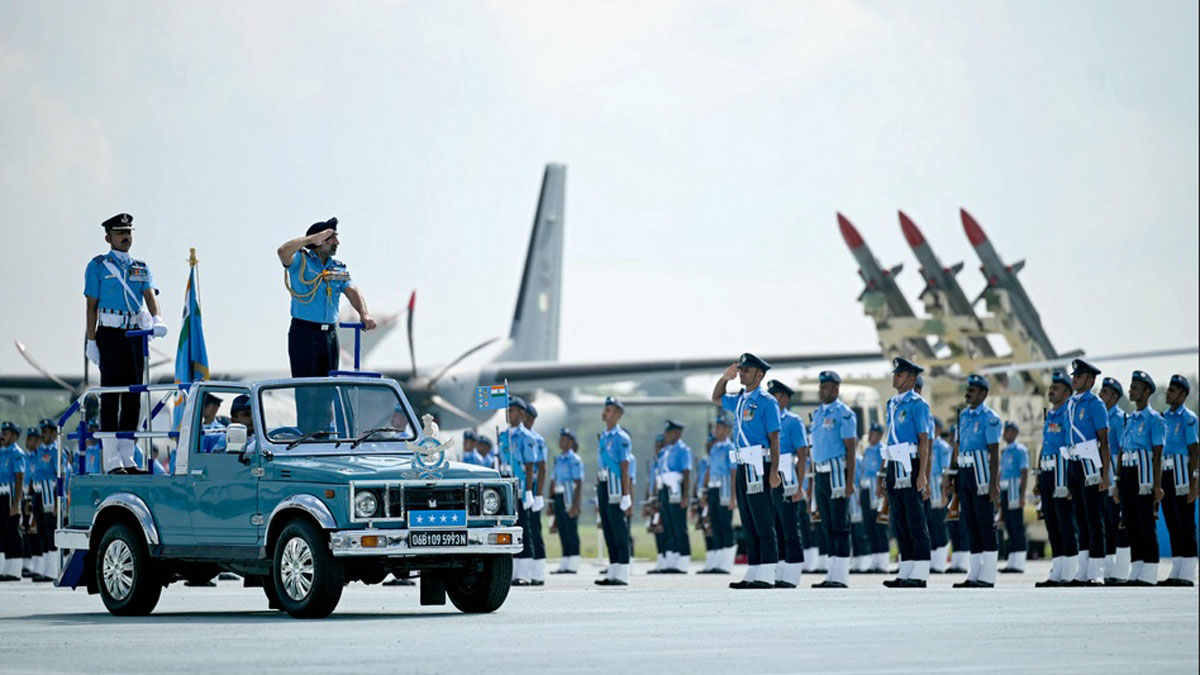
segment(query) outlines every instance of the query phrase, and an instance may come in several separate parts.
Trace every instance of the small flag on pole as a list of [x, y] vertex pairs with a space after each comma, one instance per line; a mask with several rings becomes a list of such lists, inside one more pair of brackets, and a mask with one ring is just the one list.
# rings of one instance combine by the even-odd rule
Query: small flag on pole
[[508, 404], [508, 394], [506, 385], [489, 385], [477, 386], [475, 390], [476, 394], [476, 404], [477, 410], [495, 410], [507, 408]]
[[[191, 270], [187, 284], [177, 354], [175, 360], [175, 383], [188, 383], [200, 380], [207, 380], [209, 376], [209, 368], [200, 310], [197, 273], [197, 261], [193, 248], [189, 260]], [[183, 392], [176, 397], [174, 428], [179, 429], [183, 408]]]

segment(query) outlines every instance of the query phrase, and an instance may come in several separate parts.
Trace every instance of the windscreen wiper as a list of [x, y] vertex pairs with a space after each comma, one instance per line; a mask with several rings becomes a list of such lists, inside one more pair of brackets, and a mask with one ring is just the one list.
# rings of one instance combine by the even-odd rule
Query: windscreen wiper
[[351, 449], [356, 448], [374, 434], [382, 432], [403, 432], [406, 430], [388, 426], [383, 427], [379, 427], [367, 430], [363, 434], [359, 435], [351, 445]]
[[317, 430], [309, 432], [290, 442], [286, 447], [286, 449], [290, 450], [304, 441], [319, 438], [324, 438], [332, 435], [332, 432], [325, 430]]

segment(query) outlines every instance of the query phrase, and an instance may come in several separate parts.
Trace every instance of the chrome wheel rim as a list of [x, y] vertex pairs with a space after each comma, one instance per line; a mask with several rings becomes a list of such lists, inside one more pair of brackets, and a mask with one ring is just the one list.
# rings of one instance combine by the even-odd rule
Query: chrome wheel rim
[[127, 544], [122, 540], [116, 539], [108, 546], [103, 557], [102, 570], [105, 587], [109, 595], [117, 601], [123, 601], [128, 597], [133, 587], [134, 577], [134, 568], [132, 552]]
[[313, 554], [306, 541], [299, 537], [295, 537], [288, 541], [281, 556], [280, 571], [281, 580], [285, 591], [290, 598], [295, 601], [300, 601], [306, 598], [312, 587], [314, 576]]

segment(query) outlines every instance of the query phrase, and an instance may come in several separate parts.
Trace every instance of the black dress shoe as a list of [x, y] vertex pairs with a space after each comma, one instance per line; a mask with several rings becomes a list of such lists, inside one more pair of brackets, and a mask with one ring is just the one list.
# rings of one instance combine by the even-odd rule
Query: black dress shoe
[[598, 579], [593, 581], [595, 585], [603, 586], [607, 586], [612, 585], [612, 580], [607, 578]]
[[543, 586], [545, 585], [545, 581], [543, 580], [531, 580], [530, 583], [531, 586]]
[[944, 570], [940, 570], [931, 568], [930, 571], [931, 574], [943, 574], [947, 572]]
[[751, 581], [743, 580], [736, 582], [731, 582], [728, 586], [732, 589], [767, 589], [774, 588], [774, 584], [762, 581]]
[[1055, 588], [1064, 586], [1063, 582], [1055, 580], [1051, 580], [1047, 579], [1047, 580], [1037, 582], [1034, 584], [1036, 588]]
[[1010, 567], [1005, 567], [1000, 570], [1000, 573], [1005, 574], [1022, 574], [1026, 571], [1023, 569], [1018, 569]]
[[1168, 578], [1157, 582], [1156, 586], [1170, 587], [1179, 586], [1181, 580], [1174, 578]]
[[785, 581], [774, 581], [774, 588], [787, 589], [792, 589], [796, 588], [796, 585]]
[[524, 587], [532, 585], [530, 581], [519, 579], [515, 579], [511, 581], [511, 586], [516, 587]]
[[1103, 587], [1103, 583], [1099, 581], [1083, 580], [1073, 580], [1065, 584], [1070, 587], [1080, 587], [1084, 588], [1097, 587]]
[[924, 580], [916, 579], [904, 579], [898, 587], [901, 588], [926, 588], [928, 583]]
[[0, 575], [0, 582], [20, 581], [20, 578], [15, 576], [9, 575]]
[[1138, 579], [1126, 582], [1124, 585], [1128, 586], [1145, 587], [1151, 587], [1155, 585], [1155, 584]]
[[40, 574], [34, 574], [31, 578], [32, 582], [40, 583], [50, 582], [54, 580], [50, 577]]
[[646, 574], [650, 574], [654, 575], [661, 574], [665, 573], [667, 571], [664, 569], [651, 569], [646, 572]]
[[885, 587], [892, 588], [896, 588], [901, 587], [905, 579], [896, 578], [894, 579], [888, 579], [883, 581], [882, 583]]
[[945, 570], [945, 573], [952, 574], [964, 574], [968, 572], [968, 570], [963, 568], [957, 567], [950, 567]]
[[1127, 585], [1127, 581], [1117, 578], [1113, 577], [1109, 577], [1104, 579], [1104, 585], [1109, 586], [1122, 586]]
[[1194, 582], [1190, 580], [1177, 578], [1176, 581], [1177, 583], [1174, 585], [1181, 587], [1194, 587]]
[[217, 580], [222, 581], [235, 581], [239, 579], [239, 576], [231, 573], [223, 572], [218, 575]]
[[968, 579], [960, 582], [955, 583], [951, 586], [954, 588], [972, 588], [976, 587], [979, 582], [972, 580]]
[[33, 575], [32, 571], [24, 567], [21, 572], [21, 578], [31, 578]]
[[980, 581], [976, 581], [972, 588], [994, 588], [994, 583], [984, 582]]
[[812, 584], [811, 587], [814, 588], [847, 588], [846, 584], [839, 582], [831, 581], [828, 580]]
[[712, 574], [726, 575], [731, 574], [731, 571], [722, 569], [714, 569], [709, 571]]

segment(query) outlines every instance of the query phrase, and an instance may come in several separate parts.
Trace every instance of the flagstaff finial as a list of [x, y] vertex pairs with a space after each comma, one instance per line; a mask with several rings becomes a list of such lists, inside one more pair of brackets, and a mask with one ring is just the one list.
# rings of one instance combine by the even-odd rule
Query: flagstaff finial
[[196, 255], [195, 249], [196, 248], [192, 247], [189, 249], [190, 253], [188, 262], [190, 266], [195, 267], [198, 262]]

